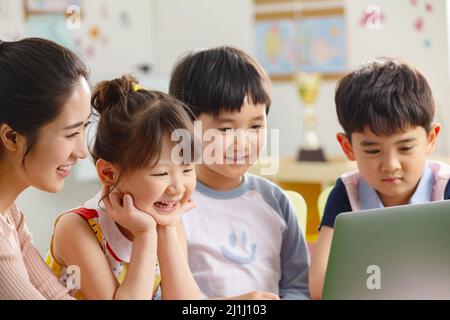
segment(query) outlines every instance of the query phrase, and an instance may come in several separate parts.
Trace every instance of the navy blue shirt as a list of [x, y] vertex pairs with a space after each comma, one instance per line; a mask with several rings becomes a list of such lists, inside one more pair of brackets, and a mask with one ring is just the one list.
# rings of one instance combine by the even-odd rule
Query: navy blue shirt
[[[332, 190], [327, 200], [322, 219], [319, 229], [323, 226], [327, 226], [331, 228], [334, 228], [335, 221], [337, 216], [341, 213], [347, 212], [351, 212], [352, 210], [346, 188], [341, 178], [338, 178], [335, 186]], [[446, 186], [444, 194], [444, 200], [450, 199], [450, 179]]]

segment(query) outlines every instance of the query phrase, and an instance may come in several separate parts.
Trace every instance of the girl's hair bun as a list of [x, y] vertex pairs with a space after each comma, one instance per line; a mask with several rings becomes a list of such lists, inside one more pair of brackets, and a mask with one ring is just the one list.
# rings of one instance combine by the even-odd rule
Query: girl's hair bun
[[108, 81], [103, 81], [98, 84], [93, 91], [91, 101], [93, 108], [101, 115], [110, 110], [118, 108], [126, 108], [129, 94], [136, 90], [136, 86], [137, 82], [136, 78], [130, 75], [124, 75], [120, 78], [118, 78]]

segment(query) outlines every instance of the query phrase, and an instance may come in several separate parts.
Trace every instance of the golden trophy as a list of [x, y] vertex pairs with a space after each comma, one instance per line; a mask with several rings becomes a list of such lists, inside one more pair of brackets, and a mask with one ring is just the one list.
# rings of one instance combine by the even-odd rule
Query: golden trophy
[[298, 161], [325, 161], [323, 150], [321, 148], [316, 130], [316, 108], [315, 103], [321, 82], [321, 78], [320, 74], [314, 73], [300, 73], [295, 78], [295, 84], [299, 95], [304, 104], [304, 138], [298, 157]]

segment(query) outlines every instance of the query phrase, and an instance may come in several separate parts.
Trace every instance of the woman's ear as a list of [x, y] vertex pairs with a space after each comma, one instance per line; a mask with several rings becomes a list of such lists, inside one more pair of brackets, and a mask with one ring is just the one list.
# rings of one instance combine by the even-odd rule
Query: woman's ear
[[98, 176], [100, 180], [104, 185], [109, 187], [114, 185], [117, 181], [118, 175], [118, 171], [112, 163], [103, 159], [98, 159], [96, 163], [96, 168]]
[[340, 133], [337, 134], [336, 137], [340, 145], [348, 160], [353, 161], [355, 161], [355, 158], [353, 150], [352, 145], [348, 138], [345, 134], [340, 132]]
[[427, 138], [427, 154], [430, 154], [434, 151], [436, 143], [437, 136], [439, 135], [441, 129], [441, 125], [438, 123], [434, 123], [428, 133]]
[[0, 127], [0, 139], [3, 145], [6, 149], [7, 150], [14, 152], [19, 150], [24, 142], [24, 138], [8, 125], [6, 124], [1, 124]]

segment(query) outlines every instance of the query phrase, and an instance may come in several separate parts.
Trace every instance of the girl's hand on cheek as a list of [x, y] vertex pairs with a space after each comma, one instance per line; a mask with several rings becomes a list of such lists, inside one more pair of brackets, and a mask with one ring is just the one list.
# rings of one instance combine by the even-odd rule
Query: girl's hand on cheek
[[107, 214], [117, 223], [132, 233], [135, 237], [138, 235], [148, 233], [155, 232], [156, 228], [156, 222], [151, 213], [144, 212], [138, 209], [134, 205], [131, 194], [124, 194], [116, 190], [110, 192], [108, 187], [105, 187], [103, 191], [103, 202], [105, 206]]

